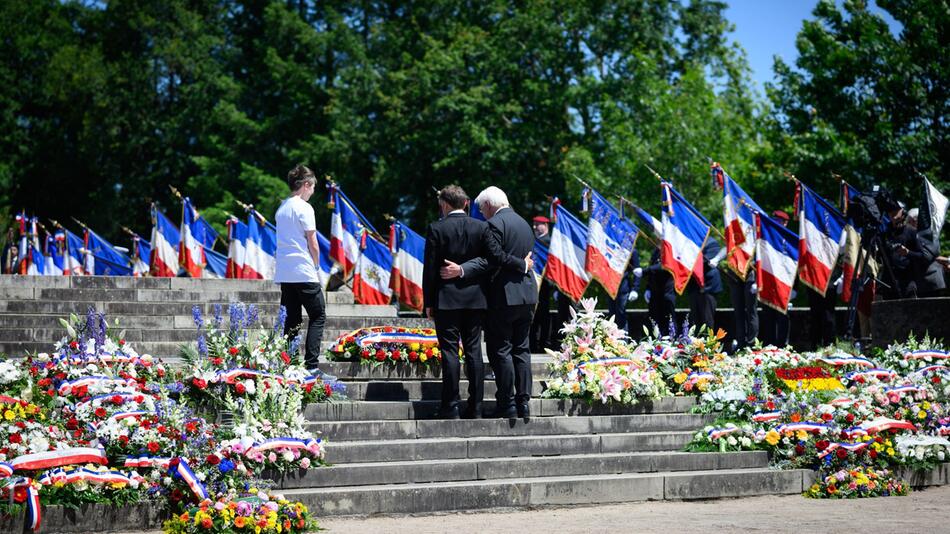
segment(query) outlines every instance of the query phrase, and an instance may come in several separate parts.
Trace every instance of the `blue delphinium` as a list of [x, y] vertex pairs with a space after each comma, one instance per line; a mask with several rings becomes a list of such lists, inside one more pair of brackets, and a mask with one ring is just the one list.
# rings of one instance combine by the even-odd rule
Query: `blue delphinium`
[[237, 335], [243, 324], [244, 312], [243, 304], [238, 303], [232, 303], [228, 305], [229, 321], [229, 335], [231, 339], [236, 339]]
[[251, 327], [257, 323], [259, 319], [259, 310], [255, 304], [249, 304], [246, 309], [246, 312], [244, 324], [244, 328], [246, 329]]
[[213, 309], [213, 318], [214, 316], [213, 326], [215, 330], [219, 329], [222, 323], [222, 308], [221, 304], [214, 304]]
[[277, 320], [274, 325], [274, 333], [276, 334], [282, 332], [286, 322], [287, 314], [287, 310], [285, 306], [281, 305], [279, 308], [278, 313]]
[[97, 315], [96, 341], [97, 347], [103, 346], [105, 342], [107, 329], [107, 323], [106, 318], [104, 312]]
[[196, 326], [199, 330], [203, 327], [204, 323], [203, 324], [203, 319], [200, 307], [198, 305], [194, 305], [192, 309], [192, 314], [193, 320]]
[[227, 473], [235, 469], [235, 465], [234, 462], [224, 457], [219, 463], [218, 468], [221, 473]]
[[302, 337], [302, 333], [298, 333], [297, 335], [292, 338], [288, 351], [289, 355], [297, 355], [301, 343]]

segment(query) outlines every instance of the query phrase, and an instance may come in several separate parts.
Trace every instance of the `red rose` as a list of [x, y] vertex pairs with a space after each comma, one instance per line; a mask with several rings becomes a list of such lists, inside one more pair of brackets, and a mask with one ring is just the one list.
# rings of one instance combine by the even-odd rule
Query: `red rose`
[[756, 366], [761, 365], [762, 361], [761, 359], [757, 358], [755, 358], [754, 361], [754, 363]]
[[70, 348], [75, 349], [73, 350], [78, 349], [79, 345], [77, 341], [74, 340], [69, 343]]
[[855, 417], [853, 414], [849, 413], [848, 413], [845, 418], [847, 422], [851, 423], [854, 421]]
[[838, 448], [836, 452], [836, 456], [840, 459], [844, 459], [847, 457], [848, 451], [845, 449]]
[[147, 445], [147, 449], [152, 453], [154, 454], [158, 452], [160, 448], [160, 447], [158, 443], [153, 441], [150, 441]]
[[773, 410], [775, 409], [775, 405], [773, 401], [770, 400], [766, 402], [766, 408], [769, 410]]
[[19, 486], [14, 491], [13, 498], [16, 503], [21, 503], [25, 502], [28, 496], [27, 488], [24, 486]]
[[313, 383], [311, 382], [312, 383], [307, 383], [304, 387], [305, 392], [309, 393], [312, 391], [313, 387]]
[[47, 378], [43, 378], [38, 381], [37, 384], [40, 387], [44, 387], [42, 388], [48, 387], [51, 383], [51, 379]]
[[364, 359], [370, 359], [371, 355], [369, 349], [363, 349], [361, 352], [361, 357]]
[[74, 429], [78, 428], [79, 424], [78, 420], [74, 417], [71, 417], [66, 423], [66, 428], [70, 430], [74, 430]]
[[829, 443], [827, 440], [820, 440], [816, 442], [816, 449], [819, 451], [823, 451], [828, 447]]
[[47, 395], [51, 397], [55, 396], [56, 394], [55, 390], [51, 388], [46, 391]]
[[432, 348], [427, 348], [425, 351], [426, 356], [428, 357], [432, 357], [433, 353]]
[[118, 395], [113, 395], [110, 399], [112, 403], [116, 405], [120, 405], [124, 402], [122, 396]]
[[397, 360], [401, 359], [401, 352], [397, 349], [398, 350], [393, 350], [391, 354], [391, 359], [396, 360]]
[[747, 396], [747, 401], [751, 403], [756, 401], [756, 396], [751, 394]]
[[858, 375], [855, 379], [855, 381], [862, 384], [865, 383], [864, 377], [860, 375]]
[[381, 349], [377, 349], [376, 353], [375, 354], [376, 360], [382, 362], [383, 360], [384, 362], [387, 357], [387, 355], [385, 351]]
[[325, 383], [323, 387], [325, 395], [328, 397], [331, 397], [333, 392], [331, 387], [330, 385]]
[[239, 352], [239, 348], [237, 347], [233, 347], [229, 348], [229, 354], [233, 356], [238, 354]]
[[291, 360], [291, 359], [288, 353], [284, 351], [282, 351], [280, 355], [280, 356], [282, 360], [285, 364], [290, 364]]
[[800, 444], [795, 446], [795, 451], [796, 455], [803, 455], [805, 451], [805, 448], [801, 445]]
[[21, 421], [17, 421], [14, 425], [22, 430], [26, 428], [26, 424], [25, 423]]
[[823, 413], [821, 417], [824, 421], [829, 421], [833, 419], [833, 414], [829, 413]]
[[416, 362], [418, 359], [418, 353], [415, 351], [410, 351], [408, 354], [408, 358], [410, 362]]
[[205, 380], [197, 378], [193, 378], [192, 383], [194, 386], [200, 389], [204, 389], [207, 387], [207, 383]]
[[182, 500], [183, 494], [180, 489], [176, 488], [172, 490], [171, 495], [171, 499], [176, 502]]
[[100, 418], [105, 418], [107, 414], [106, 410], [104, 408], [100, 407], [94, 411], [95, 416], [99, 417]]
[[124, 445], [128, 444], [129, 440], [129, 437], [125, 435], [121, 435], [119, 438], [119, 441]]
[[939, 384], [941, 381], [941, 377], [936, 375], [932, 377], [932, 383], [937, 384]]
[[17, 444], [22, 443], [22, 438], [20, 434], [18, 433], [14, 433], [9, 436], [9, 442]]
[[157, 374], [159, 377], [163, 377], [165, 376], [165, 372], [163, 368], [162, 370], [161, 368], [157, 370]]
[[208, 464], [213, 465], [217, 465], [220, 463], [220, 459], [217, 455], [213, 454], [207, 456], [206, 461]]
[[222, 365], [223, 363], [223, 358], [217, 357], [213, 357], [215, 358], [211, 358], [211, 363], [214, 365]]
[[136, 395], [133, 399], [136, 403], [140, 403], [144, 401], [144, 396], [140, 395]]
[[237, 394], [242, 395], [246, 392], [246, 388], [244, 384], [239, 382], [235, 385], [235, 390]]
[[126, 341], [124, 339], [120, 339], [118, 342], [118, 343], [120, 346], [124, 346], [126, 343]]
[[876, 459], [878, 455], [877, 451], [872, 449], [871, 449], [869, 453], [870, 458], [872, 459]]

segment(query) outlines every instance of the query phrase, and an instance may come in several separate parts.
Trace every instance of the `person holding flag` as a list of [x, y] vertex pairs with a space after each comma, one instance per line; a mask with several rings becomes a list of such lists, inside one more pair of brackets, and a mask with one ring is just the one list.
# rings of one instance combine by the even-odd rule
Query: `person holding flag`
[[[538, 303], [533, 316], [530, 333], [530, 347], [532, 353], [540, 353], [550, 346], [551, 328], [551, 322], [550, 305], [554, 287], [547, 279], [542, 279], [539, 286]], [[532, 228], [534, 232], [536, 241], [547, 251], [550, 247], [551, 238], [550, 233], [550, 218], [539, 214], [532, 219]]]
[[314, 211], [309, 201], [315, 190], [317, 180], [313, 172], [305, 166], [297, 164], [288, 174], [287, 182], [292, 192], [290, 196], [282, 202], [276, 213], [276, 231], [277, 241], [275, 283], [280, 284], [281, 296], [280, 305], [285, 308], [287, 316], [284, 327], [284, 336], [296, 335], [302, 324], [301, 306], [306, 309], [309, 321], [307, 328], [305, 351], [305, 367], [312, 372], [317, 370], [326, 316], [326, 306], [319, 274], [320, 261]]

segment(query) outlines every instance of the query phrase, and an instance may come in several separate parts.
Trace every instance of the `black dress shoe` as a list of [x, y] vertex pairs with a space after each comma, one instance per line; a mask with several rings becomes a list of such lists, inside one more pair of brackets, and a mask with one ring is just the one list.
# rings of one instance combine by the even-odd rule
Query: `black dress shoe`
[[441, 409], [439, 412], [439, 418], [444, 419], [456, 420], [460, 419], [460, 415], [459, 411], [457, 407], [454, 407], [450, 409]]
[[494, 413], [492, 414], [492, 418], [499, 418], [513, 420], [519, 418], [517, 410], [514, 406], [509, 406], [508, 408], [496, 409]]
[[480, 404], [475, 404], [473, 408], [467, 408], [462, 414], [463, 419], [482, 419], [482, 410]]
[[530, 419], [530, 409], [528, 403], [518, 404], [516, 410], [518, 418], [522, 418], [527, 423]]

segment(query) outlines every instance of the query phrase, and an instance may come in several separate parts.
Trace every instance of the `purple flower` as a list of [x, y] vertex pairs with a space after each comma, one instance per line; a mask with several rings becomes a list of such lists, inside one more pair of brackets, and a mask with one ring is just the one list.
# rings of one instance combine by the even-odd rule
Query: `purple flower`
[[274, 325], [274, 330], [275, 334], [282, 331], [286, 322], [287, 314], [287, 310], [285, 306], [281, 305], [278, 312], [277, 320]]
[[246, 309], [246, 313], [244, 325], [244, 328], [247, 328], [257, 323], [259, 319], [259, 309], [253, 304], [249, 304]]
[[236, 338], [237, 333], [242, 327], [244, 315], [244, 309], [242, 304], [238, 303], [232, 303], [228, 305], [229, 321], [229, 333], [232, 338]]
[[204, 324], [200, 307], [198, 305], [194, 305], [192, 309], [192, 315], [194, 323], [199, 330], [202, 328]]
[[199, 354], [203, 356], [208, 356], [209, 352], [207, 343], [204, 332], [199, 332], [197, 340], [197, 345]]
[[222, 313], [221, 315], [222, 309], [221, 304], [214, 304], [213, 309], [213, 313], [214, 319], [213, 326], [215, 330], [219, 329], [222, 322]]

